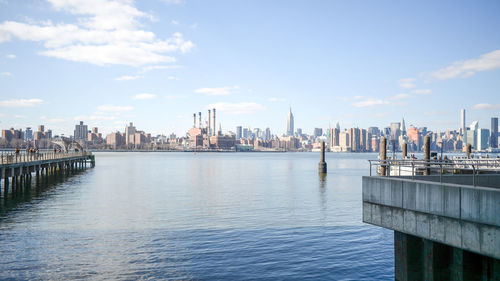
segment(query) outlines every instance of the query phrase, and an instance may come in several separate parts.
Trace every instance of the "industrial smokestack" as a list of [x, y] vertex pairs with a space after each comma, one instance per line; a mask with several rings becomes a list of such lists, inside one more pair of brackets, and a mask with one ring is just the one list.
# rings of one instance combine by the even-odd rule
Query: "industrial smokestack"
[[208, 113], [208, 126], [207, 135], [210, 136], [211, 134], [211, 124], [210, 119], [211, 121], [211, 111], [209, 108]]
[[194, 113], [193, 116], [193, 128], [196, 128], [196, 113]]
[[214, 135], [215, 137], [216, 125], [216, 110], [214, 107], [213, 112], [213, 130], [212, 135]]
[[202, 126], [202, 114], [203, 113], [199, 112], [199, 126], [200, 130]]

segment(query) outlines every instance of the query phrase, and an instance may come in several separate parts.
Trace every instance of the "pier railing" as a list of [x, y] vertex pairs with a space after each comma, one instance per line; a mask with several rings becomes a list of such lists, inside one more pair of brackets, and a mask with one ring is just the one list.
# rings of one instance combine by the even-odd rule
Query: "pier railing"
[[91, 152], [86, 152], [82, 151], [76, 152], [52, 152], [46, 151], [35, 153], [37, 152], [30, 152], [20, 151], [19, 153], [11, 152], [2, 152], [0, 155], [0, 164], [9, 164], [26, 163], [47, 160], [51, 160], [68, 158], [72, 158], [82, 156], [87, 156], [91, 155]]
[[441, 183], [443, 180], [443, 174], [471, 174], [473, 186], [476, 182], [476, 175], [482, 173], [500, 173], [500, 158], [482, 159], [469, 159], [432, 160], [408, 159], [368, 160], [370, 164], [370, 176], [372, 176], [373, 167], [376, 167], [377, 173], [382, 176], [410, 176], [414, 180], [416, 175], [439, 175]]

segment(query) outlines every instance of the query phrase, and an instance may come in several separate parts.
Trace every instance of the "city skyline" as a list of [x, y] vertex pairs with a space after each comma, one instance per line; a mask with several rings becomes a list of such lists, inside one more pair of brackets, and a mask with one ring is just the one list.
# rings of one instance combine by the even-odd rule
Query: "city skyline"
[[[73, 125], [80, 120], [97, 127], [104, 133], [111, 133], [131, 122], [153, 134], [182, 134], [190, 125], [192, 107], [204, 111], [216, 107], [224, 130], [234, 131], [236, 126], [269, 129], [277, 134], [287, 132], [283, 119], [291, 105], [296, 120], [294, 126], [312, 134], [315, 127], [327, 128], [339, 122], [343, 128], [376, 126], [382, 127], [404, 117], [408, 125], [426, 126], [434, 131], [460, 127], [456, 112], [463, 108], [467, 110], [468, 120], [478, 120], [481, 127], [488, 128], [491, 116], [499, 116], [500, 106], [495, 98], [500, 89], [498, 79], [500, 72], [500, 39], [498, 35], [500, 2], [426, 2], [400, 4], [386, 3], [296, 2], [290, 5], [280, 1], [272, 2], [235, 3], [228, 0], [214, 4], [198, 1], [94, 1], [92, 5], [102, 7], [100, 12], [91, 11], [86, 1], [0, 1], [0, 126], [18, 128], [35, 127], [42, 123], [60, 133], [71, 135]], [[446, 13], [446, 24], [441, 18]]]

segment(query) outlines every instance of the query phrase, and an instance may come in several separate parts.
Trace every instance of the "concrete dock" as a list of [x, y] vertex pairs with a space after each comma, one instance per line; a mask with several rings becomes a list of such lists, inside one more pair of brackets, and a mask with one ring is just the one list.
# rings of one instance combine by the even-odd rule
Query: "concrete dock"
[[362, 178], [363, 222], [394, 230], [396, 280], [500, 280], [500, 175], [494, 174], [482, 175], [465, 175], [404, 177], [366, 176]]

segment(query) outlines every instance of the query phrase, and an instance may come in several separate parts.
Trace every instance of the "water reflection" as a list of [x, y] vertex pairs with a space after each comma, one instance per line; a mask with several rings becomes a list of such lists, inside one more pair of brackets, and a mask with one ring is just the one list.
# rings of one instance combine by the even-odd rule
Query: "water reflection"
[[2, 180], [2, 184], [0, 198], [0, 218], [7, 214], [10, 211], [21, 205], [43, 197], [45, 193], [54, 189], [61, 184], [67, 181], [71, 178], [85, 172], [83, 170], [76, 170], [69, 172], [62, 172], [49, 175], [41, 175], [38, 177], [27, 176], [22, 180], [10, 180], [7, 185]]

